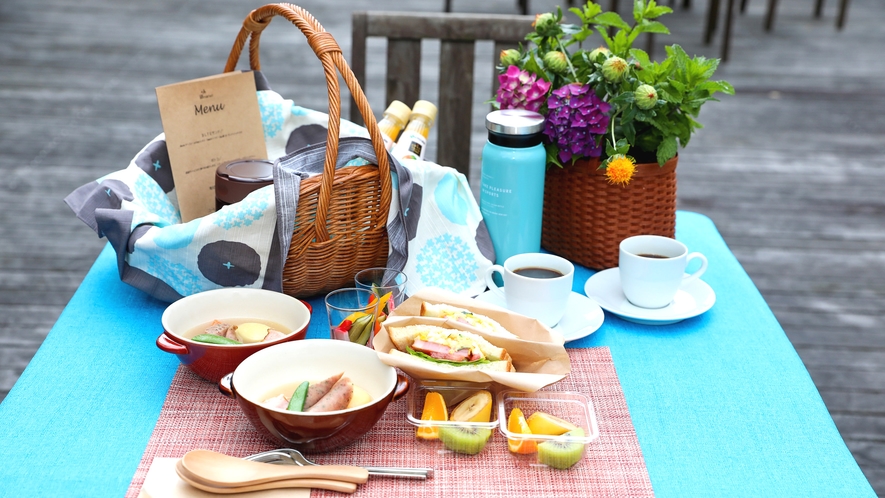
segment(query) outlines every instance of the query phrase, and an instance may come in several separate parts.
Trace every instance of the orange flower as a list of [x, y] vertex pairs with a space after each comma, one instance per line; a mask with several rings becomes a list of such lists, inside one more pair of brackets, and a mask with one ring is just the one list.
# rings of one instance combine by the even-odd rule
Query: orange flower
[[610, 184], [619, 184], [626, 186], [630, 181], [635, 171], [635, 162], [630, 156], [618, 155], [609, 159], [606, 166], [606, 176]]

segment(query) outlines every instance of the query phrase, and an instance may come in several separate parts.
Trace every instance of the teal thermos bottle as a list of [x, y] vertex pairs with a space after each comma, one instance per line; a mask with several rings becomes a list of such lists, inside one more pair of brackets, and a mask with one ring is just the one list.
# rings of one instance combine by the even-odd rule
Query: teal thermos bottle
[[533, 111], [511, 109], [490, 112], [485, 119], [489, 138], [483, 149], [481, 167], [480, 209], [490, 234], [496, 254], [496, 264], [503, 264], [508, 257], [516, 254], [540, 251], [545, 173], [546, 169], [546, 153], [542, 142], [545, 117]]

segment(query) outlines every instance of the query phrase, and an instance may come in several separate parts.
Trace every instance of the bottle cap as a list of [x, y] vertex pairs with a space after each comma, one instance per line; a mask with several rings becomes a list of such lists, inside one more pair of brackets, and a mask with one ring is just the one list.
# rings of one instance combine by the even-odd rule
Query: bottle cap
[[405, 125], [405, 124], [409, 119], [412, 111], [407, 105], [402, 102], [397, 100], [393, 100], [389, 105], [385, 111], [385, 113], [390, 115]]
[[489, 131], [497, 134], [506, 135], [532, 135], [542, 132], [544, 129], [545, 118], [541, 114], [531, 111], [519, 109], [494, 110], [488, 114], [486, 118], [486, 126]]
[[424, 100], [420, 100], [416, 101], [411, 112], [412, 116], [416, 115], [422, 115], [428, 118], [432, 125], [437, 115], [437, 107], [433, 103]]

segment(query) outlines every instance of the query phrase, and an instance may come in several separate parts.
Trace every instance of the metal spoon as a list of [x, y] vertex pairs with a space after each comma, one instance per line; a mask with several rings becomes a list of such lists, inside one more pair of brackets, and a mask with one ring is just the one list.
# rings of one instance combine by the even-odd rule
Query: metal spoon
[[[314, 466], [320, 465], [310, 460], [297, 450], [286, 448], [272, 450], [245, 457], [245, 460], [267, 463], [296, 465], [301, 466]], [[432, 477], [433, 473], [433, 468], [410, 468], [388, 467], [364, 467], [370, 476], [405, 477], [403, 478], [426, 479]]]
[[299, 488], [307, 488], [326, 489], [346, 493], [356, 492], [357, 484], [348, 482], [324, 479], [287, 479], [259, 484], [235, 487], [218, 487], [209, 485], [192, 474], [184, 466], [179, 460], [176, 465], [176, 472], [183, 481], [195, 488], [212, 493], [221, 494], [231, 494], [274, 489]]
[[187, 471], [207, 485], [222, 488], [240, 487], [290, 479], [325, 479], [360, 484], [368, 481], [368, 472], [361, 467], [339, 465], [298, 467], [294, 466], [278, 466], [245, 460], [208, 450], [194, 450], [185, 454], [180, 461]]

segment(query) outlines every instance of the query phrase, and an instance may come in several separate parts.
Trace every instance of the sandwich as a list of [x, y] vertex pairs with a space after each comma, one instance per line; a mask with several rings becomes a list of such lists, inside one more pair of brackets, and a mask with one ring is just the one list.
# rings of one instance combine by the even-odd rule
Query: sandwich
[[395, 348], [390, 350], [390, 355], [409, 356], [442, 365], [462, 369], [488, 370], [506, 372], [515, 370], [512, 363], [512, 359], [505, 349], [495, 346], [480, 335], [464, 331], [423, 324], [418, 324], [399, 327], [388, 327], [388, 334]]
[[508, 337], [518, 337], [510, 332], [494, 320], [486, 316], [461, 308], [451, 305], [442, 303], [438, 304], [423, 302], [420, 309], [420, 316], [444, 318], [449, 318], [457, 322], [469, 325], [488, 333]]

